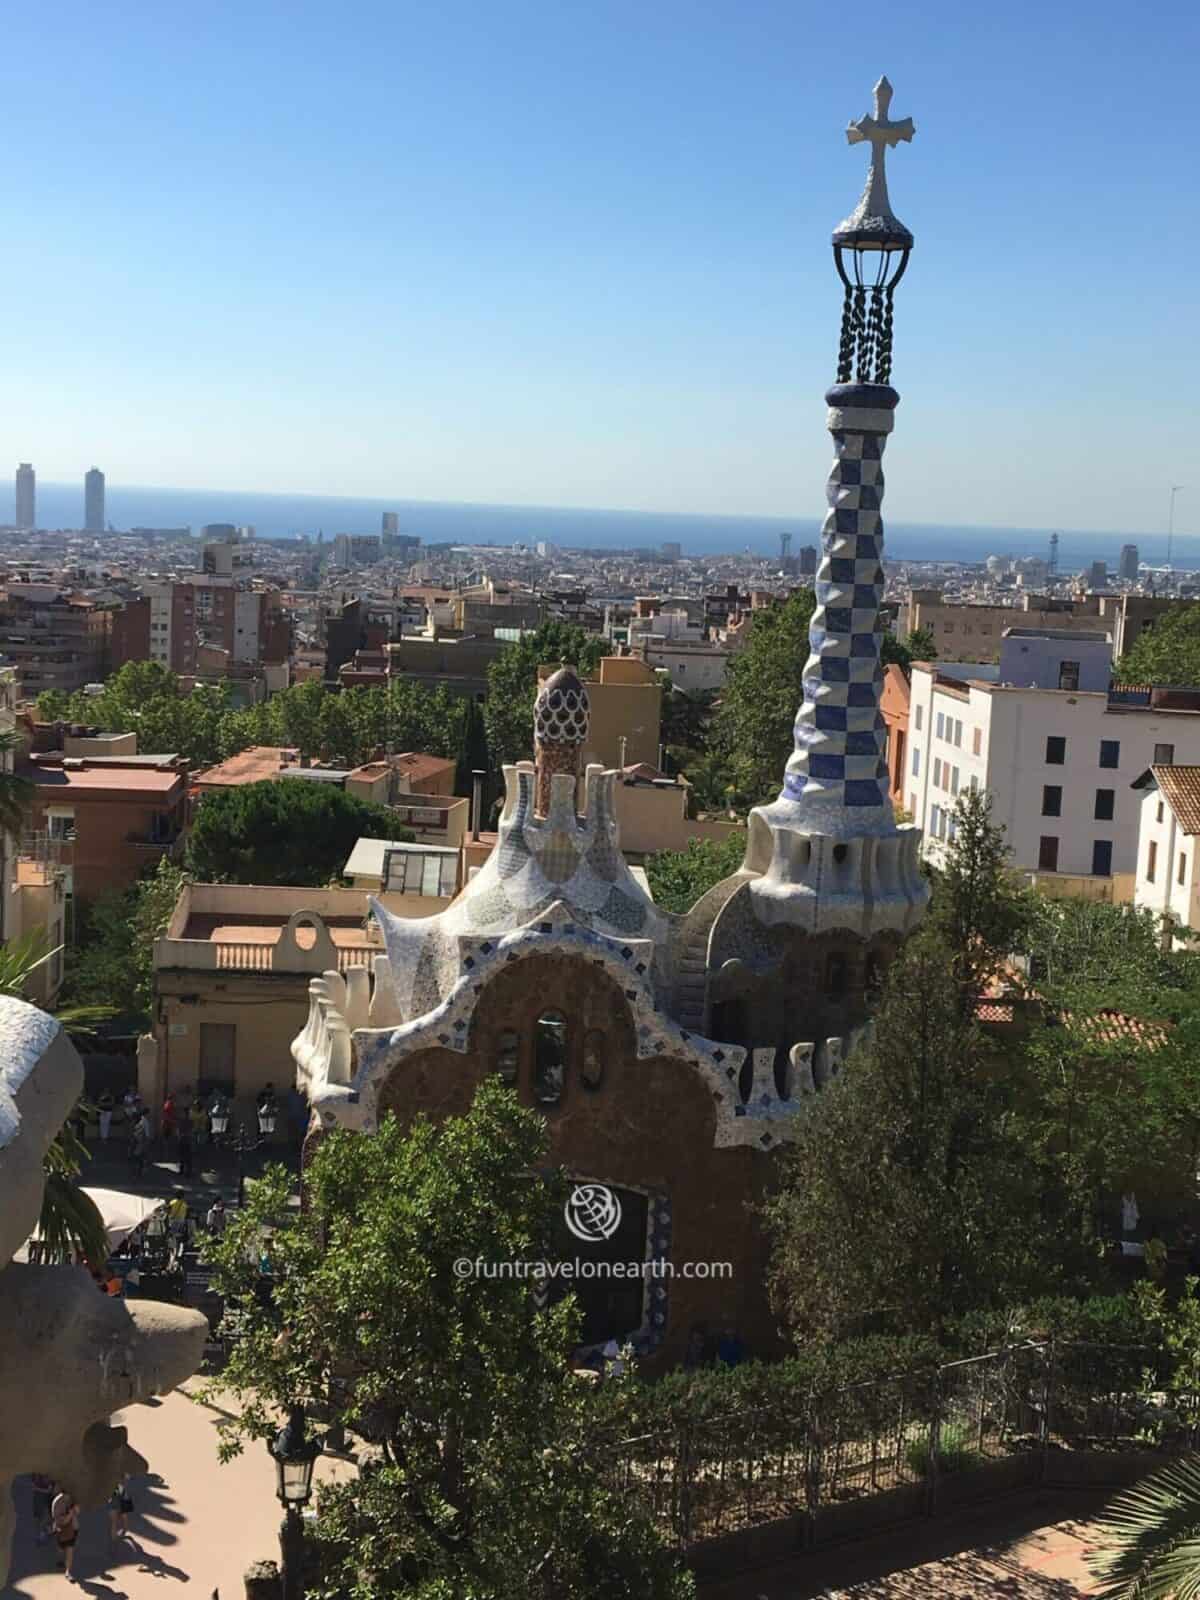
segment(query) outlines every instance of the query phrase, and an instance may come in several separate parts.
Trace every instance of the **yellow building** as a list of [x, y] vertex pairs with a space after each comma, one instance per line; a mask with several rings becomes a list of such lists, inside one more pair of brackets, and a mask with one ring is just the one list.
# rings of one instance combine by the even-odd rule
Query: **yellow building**
[[[185, 885], [165, 932], [154, 947], [155, 1002], [153, 1030], [138, 1043], [138, 1084], [148, 1106], [160, 1107], [168, 1092], [221, 1090], [233, 1100], [235, 1119], [248, 1120], [256, 1096], [269, 1083], [282, 1095], [295, 1078], [289, 1045], [309, 1016], [309, 980], [324, 973], [369, 967], [384, 950], [363, 889], [326, 889], [228, 884]], [[451, 897], [391, 892], [380, 897], [387, 907], [407, 917], [428, 916], [445, 909]], [[285, 1139], [287, 1130], [282, 1118], [276, 1136]]]

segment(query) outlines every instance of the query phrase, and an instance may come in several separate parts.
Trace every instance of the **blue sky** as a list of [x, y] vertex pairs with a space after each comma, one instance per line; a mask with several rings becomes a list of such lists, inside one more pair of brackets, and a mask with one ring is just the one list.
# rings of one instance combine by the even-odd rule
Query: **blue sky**
[[1200, 53], [1200, 7], [1171, 3], [830, 5], [764, 0], [550, 0], [97, 6], [9, 7], [0, 70], [3, 101], [0, 438], [45, 479], [73, 480], [95, 460], [114, 482], [731, 513], [816, 514], [829, 457], [822, 394], [833, 375], [840, 301], [827, 236], [859, 196], [867, 155], [845, 145], [845, 122], [866, 112], [880, 70], [894, 82], [893, 116], [913, 115], [918, 137], [888, 156], [893, 204], [918, 241], [897, 305], [894, 381], [904, 397], [888, 459], [888, 512], [899, 521], [1161, 530], [1170, 481], [1192, 485], [1178, 497], [1177, 532], [1200, 531], [1200, 406], [1194, 372], [1200, 321], [1196, 63]]

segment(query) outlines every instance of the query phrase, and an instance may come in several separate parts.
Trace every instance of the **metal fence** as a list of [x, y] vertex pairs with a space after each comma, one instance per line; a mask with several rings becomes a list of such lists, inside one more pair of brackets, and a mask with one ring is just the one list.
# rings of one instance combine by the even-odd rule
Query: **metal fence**
[[603, 1472], [611, 1489], [648, 1509], [681, 1550], [771, 1524], [785, 1524], [789, 1544], [801, 1547], [911, 1517], [925, 1516], [1023, 1484], [1115, 1480], [1146, 1468], [1146, 1455], [1195, 1448], [1200, 1441], [1200, 1394], [1168, 1391], [1158, 1352], [1147, 1349], [1048, 1342], [1018, 1344], [920, 1373], [908, 1373], [807, 1396], [800, 1402], [681, 1422], [619, 1443], [604, 1451]]

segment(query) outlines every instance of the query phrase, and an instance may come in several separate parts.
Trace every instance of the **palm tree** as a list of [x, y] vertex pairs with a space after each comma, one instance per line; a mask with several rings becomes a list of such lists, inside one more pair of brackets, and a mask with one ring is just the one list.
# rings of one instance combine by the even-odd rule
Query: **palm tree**
[[1174, 1463], [1118, 1496], [1111, 1504], [1098, 1528], [1101, 1546], [1089, 1556], [1089, 1565], [1102, 1586], [1096, 1591], [1100, 1600], [1200, 1600], [1200, 1457], [1192, 1456]]

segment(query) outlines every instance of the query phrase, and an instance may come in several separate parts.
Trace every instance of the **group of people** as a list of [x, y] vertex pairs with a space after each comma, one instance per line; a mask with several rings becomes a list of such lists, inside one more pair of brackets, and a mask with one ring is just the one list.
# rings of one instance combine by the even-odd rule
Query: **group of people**
[[[68, 1489], [58, 1485], [49, 1477], [36, 1473], [32, 1475], [32, 1506], [38, 1544], [44, 1544], [52, 1539], [58, 1550], [57, 1566], [65, 1573], [68, 1582], [76, 1582], [73, 1570], [79, 1531], [80, 1506]], [[128, 1477], [123, 1476], [114, 1487], [108, 1502], [110, 1542], [128, 1536], [128, 1519], [134, 1508]]]

